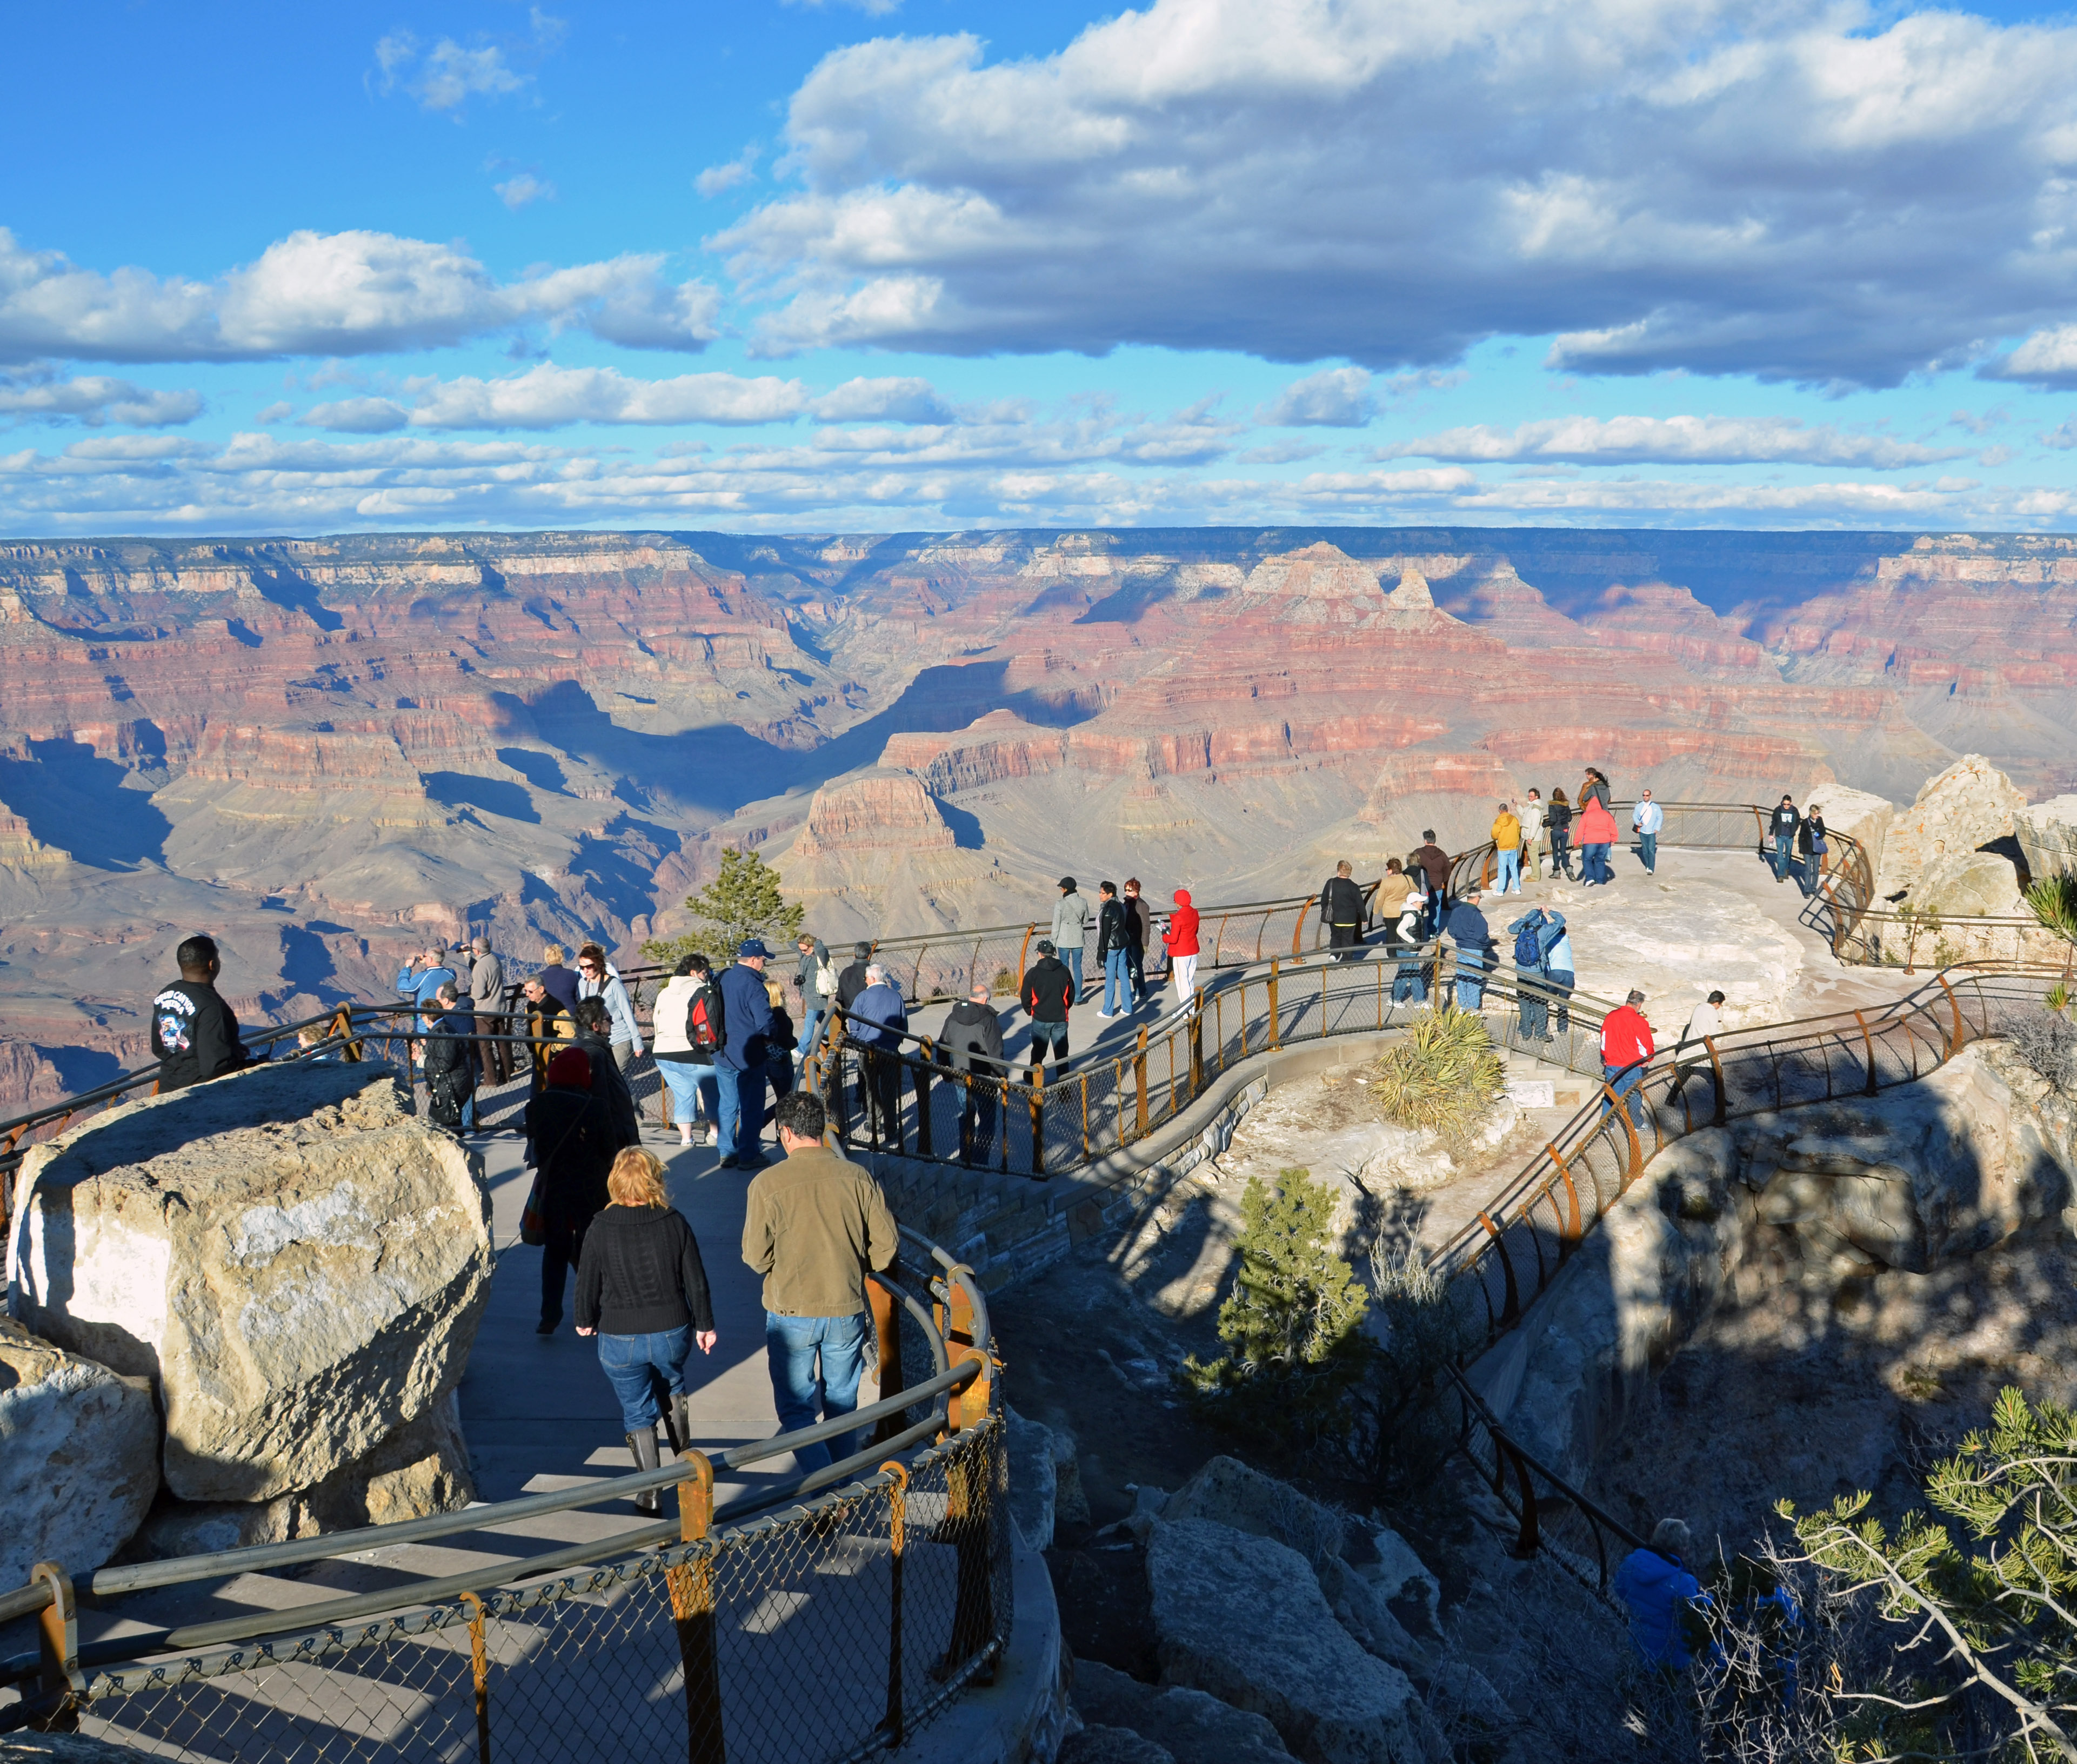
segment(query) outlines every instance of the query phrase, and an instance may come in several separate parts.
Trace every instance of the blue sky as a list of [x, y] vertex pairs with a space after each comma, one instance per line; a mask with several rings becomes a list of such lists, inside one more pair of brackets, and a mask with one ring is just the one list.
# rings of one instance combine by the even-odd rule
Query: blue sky
[[0, 153], [0, 531], [18, 535], [581, 526], [815, 530], [1036, 525], [1388, 522], [2068, 530], [2077, 522], [2077, 26], [2061, 15], [1704, 0], [1372, 5], [1363, 0], [1159, 0], [1137, 12], [930, 0], [845, 4], [248, 6], [140, 3], [36, 9], [16, 0], [2, 12], [11, 74]]

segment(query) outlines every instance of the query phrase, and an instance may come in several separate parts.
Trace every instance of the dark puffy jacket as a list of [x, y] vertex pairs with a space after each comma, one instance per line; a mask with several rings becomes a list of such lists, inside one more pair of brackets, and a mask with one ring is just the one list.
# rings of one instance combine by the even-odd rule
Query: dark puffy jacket
[[1065, 1024], [1068, 1020], [1074, 988], [1072, 977], [1066, 965], [1054, 957], [1043, 957], [1026, 971], [1019, 993], [1024, 1008], [1034, 1021]]
[[1153, 922], [1151, 906], [1143, 896], [1134, 896], [1122, 902], [1126, 909], [1126, 935], [1127, 949], [1143, 954], [1151, 943]]
[[543, 984], [550, 996], [563, 1005], [565, 1009], [573, 1010], [580, 997], [579, 976], [558, 962], [543, 967], [536, 976]]
[[1460, 902], [1451, 910], [1444, 922], [1443, 929], [1460, 950], [1485, 954], [1491, 947], [1492, 940], [1488, 924], [1480, 910], [1466, 902]]
[[1127, 921], [1129, 917], [1125, 902], [1115, 898], [1103, 901], [1099, 910], [1097, 959], [1101, 963], [1111, 951], [1127, 949]]
[[452, 1128], [460, 1126], [462, 1103], [474, 1090], [474, 1070], [470, 1052], [470, 1038], [474, 1034], [473, 1013], [466, 1005], [435, 1018], [435, 1032], [424, 1043], [424, 1072], [430, 1097], [431, 1117], [437, 1125]]
[[1441, 848], [1430, 842], [1423, 845], [1411, 854], [1409, 863], [1421, 869], [1427, 880], [1430, 892], [1446, 890], [1451, 868], [1451, 859]]
[[1003, 1034], [999, 1015], [988, 1005], [964, 1000], [953, 1006], [947, 1017], [938, 1042], [951, 1070], [989, 1075], [999, 1075], [1003, 1070]]
[[639, 1117], [626, 1075], [619, 1068], [606, 1039], [592, 1030], [579, 1028], [572, 1044], [584, 1050], [590, 1060], [592, 1091], [604, 1100], [617, 1141], [614, 1150], [640, 1144]]
[[608, 1204], [607, 1176], [621, 1144], [604, 1094], [552, 1085], [530, 1099], [526, 1116], [529, 1135], [535, 1149], [542, 1210], [552, 1229], [580, 1227]]
[[867, 989], [868, 984], [867, 975], [868, 963], [862, 959], [854, 962], [844, 968], [839, 976], [836, 997], [839, 1008], [848, 1013], [858, 996]]
[[1365, 918], [1363, 889], [1353, 879], [1337, 875], [1324, 884], [1321, 892], [1321, 922], [1324, 925], [1361, 925]]

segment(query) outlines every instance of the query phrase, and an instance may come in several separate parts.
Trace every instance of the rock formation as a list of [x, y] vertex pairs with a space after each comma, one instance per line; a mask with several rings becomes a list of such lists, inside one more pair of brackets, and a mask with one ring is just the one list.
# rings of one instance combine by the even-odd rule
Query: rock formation
[[471, 1154], [408, 1114], [398, 1074], [383, 1065], [310, 1063], [256, 1068], [211, 1084], [114, 1110], [30, 1153], [17, 1175], [9, 1267], [20, 1320], [54, 1345], [152, 1382], [164, 1417], [164, 1474], [167, 1491], [184, 1502], [260, 1504], [300, 1495], [314, 1523], [327, 1506], [399, 1516], [468, 1500], [466, 1467], [445, 1417], [488, 1296], [491, 1259], [489, 1198]]
[[137, 1530], [159, 1487], [159, 1425], [155, 1403], [145, 1380], [121, 1379], [103, 1366], [36, 1338], [19, 1323], [0, 1317], [0, 1508], [8, 1517], [0, 1533], [0, 1590], [23, 1586], [36, 1562], [52, 1560], [77, 1578], [102, 1565]]

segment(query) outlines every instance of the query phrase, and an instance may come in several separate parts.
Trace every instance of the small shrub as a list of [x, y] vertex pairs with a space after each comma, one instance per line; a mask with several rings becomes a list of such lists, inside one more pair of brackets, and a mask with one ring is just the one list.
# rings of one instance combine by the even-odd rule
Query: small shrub
[[2005, 1030], [2013, 1048], [2033, 1071], [2061, 1090], [2077, 1089], [2077, 1026], [2050, 1008], [2029, 1011], [2012, 1018]]
[[1479, 1014], [1446, 1005], [1417, 1016], [1408, 1034], [1376, 1063], [1371, 1088], [1386, 1118], [1410, 1128], [1434, 1130], [1446, 1143], [1460, 1145], [1469, 1138], [1505, 1085], [1505, 1068]]
[[2077, 942], [2077, 871], [2062, 869], [2033, 883], [2025, 893], [2024, 900], [2045, 928], [2074, 942]]

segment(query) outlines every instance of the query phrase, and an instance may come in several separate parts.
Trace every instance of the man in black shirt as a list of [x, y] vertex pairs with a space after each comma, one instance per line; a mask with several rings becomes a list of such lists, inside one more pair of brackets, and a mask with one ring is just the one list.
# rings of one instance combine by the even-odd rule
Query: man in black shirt
[[859, 995], [868, 987], [867, 971], [872, 951], [872, 945], [866, 941], [855, 943], [855, 961], [843, 970], [839, 977], [836, 996], [839, 1009], [847, 1013]]
[[237, 1071], [252, 1062], [241, 1043], [239, 1022], [214, 985], [221, 969], [220, 955], [214, 940], [203, 934], [185, 938], [175, 953], [182, 978], [159, 992], [152, 1003], [152, 1046], [161, 1063], [159, 1093], [166, 1094]]
[[1330, 947], [1339, 953], [1336, 959], [1344, 961], [1360, 959], [1365, 907], [1362, 889], [1352, 879], [1352, 865], [1345, 859], [1338, 864], [1336, 874], [1325, 883], [1320, 894], [1320, 922], [1329, 929]]

